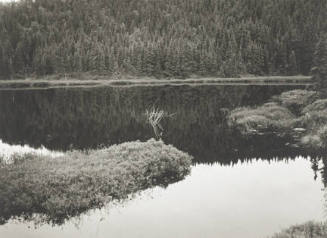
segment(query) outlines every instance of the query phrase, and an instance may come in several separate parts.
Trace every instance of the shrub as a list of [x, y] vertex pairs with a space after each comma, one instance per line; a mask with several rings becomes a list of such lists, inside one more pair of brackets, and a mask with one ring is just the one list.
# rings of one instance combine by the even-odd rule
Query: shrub
[[278, 103], [282, 106], [287, 108], [293, 112], [293, 113], [298, 114], [302, 111], [302, 109], [313, 102], [317, 99], [319, 95], [316, 91], [312, 91], [302, 90], [296, 89], [298, 90], [293, 90], [285, 92], [280, 95], [273, 97], [272, 100]]
[[316, 111], [326, 110], [327, 108], [327, 99], [321, 99], [317, 100], [310, 104], [305, 107], [302, 111], [303, 114], [308, 113], [310, 113]]
[[245, 107], [236, 109], [231, 112], [228, 118], [229, 125], [235, 127], [244, 135], [249, 135], [265, 133], [270, 132], [277, 132], [284, 133], [284, 130], [288, 129], [294, 122], [295, 116], [287, 109], [274, 103], [268, 103], [256, 108], [249, 108]]
[[300, 145], [314, 150], [320, 150], [325, 151], [327, 147], [327, 99], [320, 99], [316, 100], [319, 95], [315, 91], [297, 90], [292, 90], [281, 94], [272, 98], [272, 102], [266, 103], [261, 106], [254, 108], [249, 108], [245, 107], [236, 109], [231, 112], [228, 117], [229, 126], [233, 127], [244, 136], [261, 135], [273, 134], [273, 138], [276, 136], [280, 138], [282, 137], [287, 141], [286, 144], [292, 146], [299, 147]]
[[18, 163], [8, 164], [0, 168], [0, 222], [4, 223], [13, 216], [21, 216], [29, 220], [34, 213], [44, 215], [45, 221], [57, 223], [62, 223], [71, 216], [75, 216], [91, 208], [100, 207], [112, 199], [124, 199], [129, 194], [157, 185], [166, 186], [170, 183], [180, 180], [189, 173], [192, 158], [187, 154], [178, 150], [170, 145], [166, 145], [161, 141], [152, 139], [146, 142], [128, 142], [103, 149], [84, 152], [80, 151], [73, 151], [55, 159], [42, 155], [38, 155], [28, 160], [22, 160]]
[[308, 148], [317, 149], [321, 149], [322, 147], [322, 143], [321, 139], [318, 135], [314, 134], [308, 134], [304, 136], [303, 136], [300, 141], [302, 145]]
[[305, 127], [310, 130], [316, 130], [327, 123], [327, 109], [323, 110], [317, 111], [312, 111], [308, 113], [307, 113], [303, 116], [301, 116], [302, 123], [303, 127]]
[[301, 144], [307, 147], [315, 149], [326, 149], [327, 147], [327, 125], [323, 125], [315, 131], [313, 131], [310, 133], [301, 138]]

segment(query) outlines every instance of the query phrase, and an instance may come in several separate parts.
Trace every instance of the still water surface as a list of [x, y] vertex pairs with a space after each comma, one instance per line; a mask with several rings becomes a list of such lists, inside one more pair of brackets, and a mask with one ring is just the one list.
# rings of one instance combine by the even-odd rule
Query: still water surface
[[49, 148], [63, 150], [74, 148], [83, 149], [138, 139], [145, 140], [154, 136], [152, 128], [145, 123], [144, 113], [147, 108], [154, 106], [175, 114], [174, 118], [170, 118], [163, 122], [164, 133], [163, 140], [194, 156], [195, 160], [191, 174], [182, 181], [171, 185], [166, 188], [156, 188], [142, 192], [130, 200], [101, 209], [91, 211], [60, 226], [42, 224], [35, 227], [33, 223], [24, 223], [12, 220], [0, 227], [0, 237], [118, 237], [206, 237], [247, 238], [266, 237], [287, 226], [311, 220], [324, 220], [324, 189], [326, 178], [323, 160], [307, 157], [307, 152], [298, 150], [291, 151], [282, 146], [284, 142], [266, 140], [254, 141], [244, 141], [227, 128], [225, 118], [227, 111], [236, 107], [260, 104], [275, 94], [294, 88], [283, 86], [184, 86], [146, 87], [34, 90], [0, 91], [0, 136], [5, 142], [19, 144], [28, 144], [36, 147], [42, 144]]
[[324, 220], [324, 213], [323, 186], [320, 180], [314, 181], [309, 161], [302, 157], [298, 157], [294, 160], [285, 161], [269, 161], [260, 160], [253, 162], [239, 163], [232, 166], [223, 166], [217, 163], [210, 165], [201, 164], [193, 166], [191, 175], [181, 182], [170, 185], [166, 188], [157, 188], [143, 192], [131, 200], [115, 206], [109, 206], [100, 210], [95, 210], [83, 215], [78, 219], [73, 219], [62, 226], [40, 225], [36, 229], [32, 223], [18, 223], [12, 222], [0, 227], [0, 237], [21, 237], [28, 238], [45, 237], [50, 238], [59, 237], [63, 238], [78, 237], [84, 238], [107, 237], [123, 238], [127, 237], [140, 238], [167, 237], [193, 238], [204, 237], [247, 238], [266, 237], [287, 226], [312, 220]]
[[[146, 122], [145, 111], [152, 108], [162, 109], [175, 116], [162, 120], [163, 134], [163, 140], [167, 143], [172, 144], [176, 147], [193, 155], [198, 162], [213, 162], [217, 161], [228, 164], [232, 161], [237, 162], [240, 157], [253, 157], [253, 153], [270, 158], [273, 154], [290, 155], [290, 150], [284, 154], [276, 141], [269, 143], [262, 143], [258, 141], [255, 149], [249, 152], [254, 143], [239, 140], [238, 135], [233, 134], [226, 125], [226, 115], [228, 111], [237, 107], [261, 104], [267, 100], [273, 95], [296, 88], [304, 88], [305, 86], [214, 86], [198, 86], [182, 85], [179, 86], [112, 87], [86, 88], [67, 88], [36, 90], [16, 90], [0, 91], [0, 137], [4, 142], [16, 144], [28, 144], [35, 147], [43, 145], [49, 149], [64, 150], [74, 148], [78, 149], [93, 148], [100, 146], [136, 140], [147, 140], [155, 135], [150, 125]], [[236, 157], [232, 152], [242, 150]]]

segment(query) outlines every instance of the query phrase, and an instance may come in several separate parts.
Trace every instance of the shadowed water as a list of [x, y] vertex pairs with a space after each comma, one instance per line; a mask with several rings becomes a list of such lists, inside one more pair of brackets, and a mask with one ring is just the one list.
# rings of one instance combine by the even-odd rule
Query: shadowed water
[[299, 148], [292, 149], [284, 147], [285, 141], [277, 141], [272, 138], [249, 140], [241, 139], [239, 135], [226, 126], [226, 117], [228, 111], [236, 107], [262, 104], [273, 95], [296, 88], [304, 88], [304, 86], [182, 86], [112, 87], [0, 91], [0, 137], [5, 143], [26, 144], [35, 147], [43, 145], [47, 148], [59, 150], [95, 148], [138, 139], [143, 141], [155, 136], [152, 127], [146, 122], [145, 111], [153, 107], [164, 110], [174, 116], [162, 119], [164, 141], [194, 156], [195, 160], [191, 175], [184, 180], [169, 186], [165, 189], [159, 188], [143, 192], [128, 202], [93, 211], [78, 218], [74, 218], [61, 226], [41, 225], [34, 229], [32, 223], [23, 223], [12, 221], [0, 227], [0, 237], [80, 237], [209, 237], [246, 238], [265, 237], [287, 226], [309, 220], [324, 220], [324, 189], [327, 177], [324, 166], [327, 160], [319, 158]]
[[[146, 140], [155, 136], [152, 127], [146, 122], [145, 111], [154, 107], [165, 110], [168, 114], [174, 114], [173, 117], [163, 119], [162, 124], [163, 130], [163, 140], [182, 150], [190, 153], [200, 162], [208, 161], [229, 163], [235, 156], [230, 153], [245, 148], [238, 156], [245, 157], [250, 145], [238, 140], [237, 136], [226, 127], [226, 115], [230, 109], [244, 105], [254, 105], [263, 103], [273, 95], [295, 88], [305, 88], [303, 86], [192, 86], [183, 85], [183, 86], [114, 87], [57, 89], [39, 90], [0, 91], [0, 137], [4, 142], [16, 144], [28, 144], [35, 147], [43, 145], [47, 148], [63, 150], [74, 148], [80, 149], [91, 148], [134, 140]], [[274, 148], [266, 149], [264, 144], [255, 149], [262, 158], [262, 153], [266, 153], [265, 157], [269, 157], [272, 153]], [[273, 153], [282, 153], [276, 144], [278, 150]], [[270, 147], [269, 143], [265, 143]]]

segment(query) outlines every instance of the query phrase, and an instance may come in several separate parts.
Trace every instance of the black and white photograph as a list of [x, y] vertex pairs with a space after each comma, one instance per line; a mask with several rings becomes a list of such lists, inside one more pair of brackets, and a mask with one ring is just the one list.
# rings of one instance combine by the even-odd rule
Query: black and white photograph
[[327, 0], [0, 0], [0, 238], [327, 238]]

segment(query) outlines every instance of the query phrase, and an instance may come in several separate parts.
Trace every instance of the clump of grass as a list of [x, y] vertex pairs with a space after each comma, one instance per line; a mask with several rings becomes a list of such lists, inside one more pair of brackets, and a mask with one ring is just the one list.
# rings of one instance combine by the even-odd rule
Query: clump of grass
[[293, 90], [285, 92], [279, 95], [272, 98], [272, 100], [276, 102], [282, 106], [289, 109], [291, 111], [296, 114], [299, 114], [303, 108], [315, 101], [319, 96], [319, 94], [315, 91], [302, 90], [296, 89], [298, 90]]
[[289, 128], [290, 124], [294, 123], [295, 117], [288, 109], [278, 105], [275, 103], [267, 103], [263, 105], [256, 108], [249, 108], [245, 107], [236, 109], [231, 112], [228, 119], [229, 125], [237, 128], [242, 134], [247, 136], [265, 133], [270, 132], [275, 132], [284, 133], [287, 128]]
[[308, 222], [304, 224], [291, 226], [290, 228], [283, 230], [283, 231], [272, 236], [272, 238], [326, 238], [327, 236], [327, 223], [309, 222]]
[[173, 182], [183, 179], [189, 172], [192, 158], [187, 154], [178, 150], [170, 145], [166, 145], [161, 141], [151, 139], [146, 142], [128, 142], [103, 149], [84, 152], [78, 151], [69, 152], [55, 159], [44, 155], [36, 155], [31, 159], [25, 160], [23, 159], [16, 163], [8, 164], [0, 168], [0, 223], [4, 223], [12, 217], [20, 217], [30, 220], [34, 213], [42, 215], [47, 222], [62, 223], [70, 217], [75, 216], [89, 209], [100, 207], [113, 199], [124, 199], [130, 194], [156, 185], [165, 186]]

